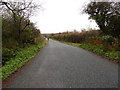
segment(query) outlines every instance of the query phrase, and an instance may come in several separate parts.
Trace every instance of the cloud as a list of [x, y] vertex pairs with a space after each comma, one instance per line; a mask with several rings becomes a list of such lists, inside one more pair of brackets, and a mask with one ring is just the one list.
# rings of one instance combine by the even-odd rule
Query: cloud
[[42, 33], [54, 33], [59, 32], [70, 31], [74, 29], [78, 30], [79, 31], [84, 28], [88, 28], [88, 27], [92, 28], [96, 28], [97, 24], [93, 21], [88, 20], [88, 17], [90, 17], [86, 14], [81, 14], [81, 8], [84, 8], [82, 7], [86, 5], [84, 4], [89, 2], [89, 0], [41, 0], [38, 2], [43, 3], [43, 7], [46, 9], [42, 12], [40, 11], [37, 12], [39, 13], [35, 16], [31, 17], [31, 21], [38, 23], [35, 25], [40, 29]]

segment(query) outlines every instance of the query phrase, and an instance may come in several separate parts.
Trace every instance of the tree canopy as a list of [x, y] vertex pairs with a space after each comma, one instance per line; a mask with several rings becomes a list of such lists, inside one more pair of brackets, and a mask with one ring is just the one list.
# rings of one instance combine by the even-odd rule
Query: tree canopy
[[103, 33], [103, 34], [108, 35], [110, 35], [114, 37], [120, 37], [120, 27], [119, 29], [120, 25], [119, 27], [120, 23], [120, 2], [90, 2], [84, 10], [84, 12], [85, 12], [90, 15], [90, 19], [94, 19]]

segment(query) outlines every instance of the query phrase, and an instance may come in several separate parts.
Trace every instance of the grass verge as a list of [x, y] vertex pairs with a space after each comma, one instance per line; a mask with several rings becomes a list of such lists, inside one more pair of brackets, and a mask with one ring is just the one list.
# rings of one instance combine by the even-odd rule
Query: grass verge
[[47, 43], [46, 41], [42, 44], [32, 45], [26, 48], [22, 49], [21, 50], [14, 58], [12, 58], [8, 61], [6, 63], [3, 67], [0, 68], [0, 77], [3, 81], [4, 80], [7, 78], [18, 69], [21, 67], [33, 58], [40, 49], [44, 47]]
[[100, 55], [102, 55], [109, 58], [109, 59], [113, 59], [114, 60], [118, 63], [120, 63], [120, 51], [108, 51], [103, 48], [99, 46], [94, 46], [87, 44], [80, 44], [79, 47], [89, 50]]
[[[69, 45], [80, 47], [84, 49], [88, 50], [100, 55], [107, 57], [109, 59], [111, 59], [118, 63], [120, 63], [120, 51], [108, 51], [103, 48], [104, 47], [89, 45], [91, 44], [81, 43], [82, 44], [78, 43], [73, 43], [69, 42], [59, 41], [65, 43]], [[55, 40], [54, 38], [53, 40]], [[58, 41], [57, 39], [56, 41]]]

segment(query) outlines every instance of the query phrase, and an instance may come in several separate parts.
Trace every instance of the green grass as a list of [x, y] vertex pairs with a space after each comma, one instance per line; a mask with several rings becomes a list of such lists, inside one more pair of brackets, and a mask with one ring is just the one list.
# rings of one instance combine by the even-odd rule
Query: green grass
[[92, 51], [97, 53], [98, 54], [105, 54], [105, 49], [101, 48], [103, 47], [89, 45], [87, 44], [80, 44], [79, 47]]
[[36, 45], [32, 45], [29, 47], [22, 49], [21, 50], [14, 58], [12, 58], [8, 61], [6, 63], [3, 67], [0, 68], [0, 78], [4, 80], [5, 79], [8, 77], [18, 69], [21, 67], [35, 56], [38, 51], [43, 47], [44, 47], [45, 44], [40, 44]]
[[99, 46], [94, 46], [86, 44], [80, 44], [79, 47], [92, 51], [98, 54], [103, 55], [111, 59], [113, 59], [117, 61], [118, 62], [120, 62], [120, 51], [107, 51], [103, 48]]
[[[81, 43], [75, 43], [67, 42], [59, 41], [65, 43], [69, 45], [80, 47], [87, 50], [91, 51], [97, 54], [102, 55], [109, 58], [110, 59], [112, 59], [119, 63], [120, 63], [120, 51], [108, 51], [105, 49], [103, 48], [105, 47], [95, 46], [89, 44], [83, 43], [79, 44]], [[58, 40], [57, 39], [57, 41], [58, 41]]]

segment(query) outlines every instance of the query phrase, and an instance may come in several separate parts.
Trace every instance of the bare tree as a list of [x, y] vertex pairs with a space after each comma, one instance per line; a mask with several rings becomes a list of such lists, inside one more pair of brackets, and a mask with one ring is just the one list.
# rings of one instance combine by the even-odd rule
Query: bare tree
[[42, 6], [40, 5], [36, 5], [35, 2], [34, 4], [32, 0], [29, 2], [25, 2], [27, 1], [23, 0], [20, 2], [9, 2], [11, 1], [7, 2], [1, 1], [0, 4], [5, 5], [3, 6], [7, 6], [3, 8], [8, 12], [12, 14], [8, 14], [11, 15], [12, 18], [14, 23], [13, 24], [13, 34], [17, 34], [16, 35], [12, 35], [18, 40], [16, 41], [20, 41], [20, 36], [22, 31], [26, 29], [26, 26], [27, 28], [30, 24], [30, 20], [29, 19], [32, 14], [33, 16], [33, 13], [35, 10], [40, 8]]

